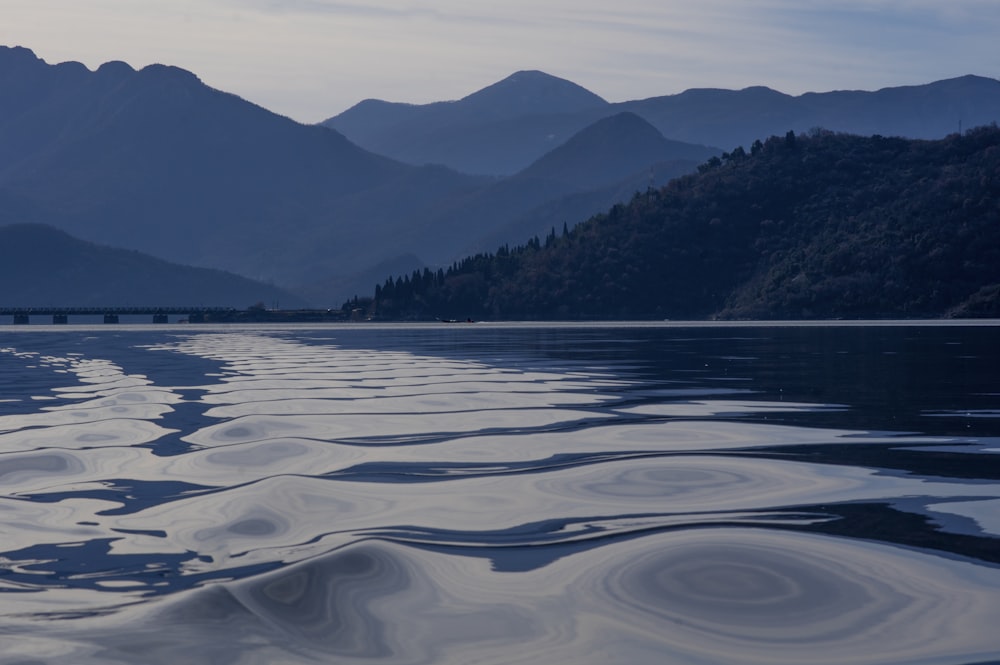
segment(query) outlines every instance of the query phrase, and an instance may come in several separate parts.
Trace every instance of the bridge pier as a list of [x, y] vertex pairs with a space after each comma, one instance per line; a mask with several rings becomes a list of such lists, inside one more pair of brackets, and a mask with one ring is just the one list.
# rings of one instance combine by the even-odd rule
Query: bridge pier
[[119, 323], [119, 318], [118, 314], [106, 313], [104, 316], [104, 324], [115, 324]]
[[55, 313], [52, 317], [52, 324], [68, 324], [68, 315], [61, 313]]
[[18, 325], [25, 325], [29, 324], [29, 314], [13, 314], [13, 324]]
[[168, 315], [161, 313], [153, 314], [152, 322], [155, 324], [164, 324], [168, 323]]

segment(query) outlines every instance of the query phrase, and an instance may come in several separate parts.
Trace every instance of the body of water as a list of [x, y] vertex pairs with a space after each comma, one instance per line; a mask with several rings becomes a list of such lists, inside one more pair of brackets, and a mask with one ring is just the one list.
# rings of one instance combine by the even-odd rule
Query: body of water
[[351, 663], [890, 664], [976, 664], [1000, 661], [1000, 326], [988, 324], [882, 324], [864, 325], [483, 325], [277, 327], [6, 327], [0, 331], [0, 663], [7, 665], [126, 663]]

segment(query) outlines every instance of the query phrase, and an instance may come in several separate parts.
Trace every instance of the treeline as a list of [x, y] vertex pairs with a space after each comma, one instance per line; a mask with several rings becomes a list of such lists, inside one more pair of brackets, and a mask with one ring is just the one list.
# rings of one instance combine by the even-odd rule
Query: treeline
[[647, 191], [579, 225], [515, 247], [469, 257], [444, 269], [391, 278], [376, 288], [370, 315], [390, 320], [466, 319], [546, 319], [863, 318], [965, 316], [1000, 316], [1000, 130], [994, 124], [936, 141], [846, 135], [816, 130], [805, 136], [771, 137], [704, 163], [695, 174], [679, 178], [660, 189]]

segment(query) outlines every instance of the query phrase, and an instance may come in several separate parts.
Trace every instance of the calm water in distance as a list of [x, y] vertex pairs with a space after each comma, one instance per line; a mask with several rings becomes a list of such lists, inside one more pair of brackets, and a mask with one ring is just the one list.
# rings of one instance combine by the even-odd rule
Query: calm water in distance
[[1000, 323], [971, 324], [769, 325], [654, 325], [182, 326], [0, 327], [0, 664], [255, 663], [836, 664], [978, 664], [1000, 659]]

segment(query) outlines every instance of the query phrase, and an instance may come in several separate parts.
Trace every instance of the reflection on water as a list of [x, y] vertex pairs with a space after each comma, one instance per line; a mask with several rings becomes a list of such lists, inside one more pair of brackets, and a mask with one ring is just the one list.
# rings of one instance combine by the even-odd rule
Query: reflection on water
[[991, 463], [1000, 445], [997, 329], [989, 326], [757, 327], [478, 327], [160, 328], [0, 331], [0, 663], [510, 663], [978, 663], [1000, 656], [1000, 639], [992, 625], [1000, 612], [1000, 468]]

